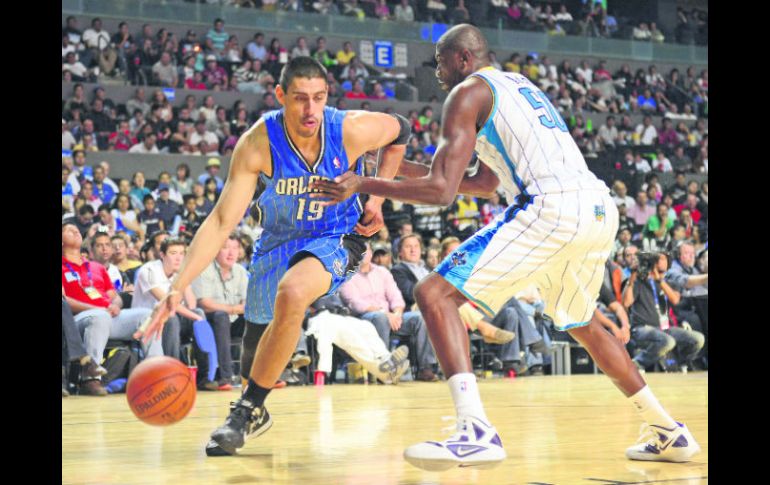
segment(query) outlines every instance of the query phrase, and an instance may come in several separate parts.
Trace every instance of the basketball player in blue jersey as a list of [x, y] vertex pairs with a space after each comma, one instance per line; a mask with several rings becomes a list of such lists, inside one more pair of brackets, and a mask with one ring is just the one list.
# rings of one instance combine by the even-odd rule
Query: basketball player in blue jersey
[[188, 286], [210, 263], [245, 213], [259, 183], [264, 185], [257, 207], [264, 230], [256, 243], [251, 265], [245, 312], [247, 322], [243, 342], [242, 374], [249, 379], [241, 398], [233, 404], [224, 425], [214, 431], [206, 450], [208, 455], [230, 455], [243, 446], [246, 438], [260, 435], [269, 429], [273, 421], [264, 406], [265, 398], [288, 363], [300, 335], [302, 321], [309, 306], [322, 295], [333, 293], [355, 271], [365, 251], [364, 243], [356, 239], [355, 230], [366, 237], [372, 235], [384, 225], [381, 210], [383, 198], [372, 196], [363, 208], [357, 197], [351, 197], [341, 204], [328, 207], [309, 197], [311, 183], [316, 180], [332, 179], [350, 170], [358, 174], [363, 172], [363, 157], [366, 152], [383, 148], [379, 175], [388, 178], [394, 176], [403, 157], [410, 132], [409, 123], [403, 116], [361, 111], [339, 111], [327, 106], [327, 73], [322, 65], [310, 57], [296, 57], [283, 68], [275, 95], [283, 108], [267, 113], [239, 139], [231, 159], [230, 171], [217, 205], [199, 228], [168, 296], [156, 305], [152, 318], [144, 332], [144, 340], [158, 337], [166, 320], [180, 302], [180, 289]]
[[[568, 332], [585, 347], [602, 370], [631, 401], [645, 422], [640, 442], [625, 451], [629, 459], [682, 462], [701, 450], [686, 427], [670, 418], [645, 383], [621, 343], [592, 318], [603, 275], [604, 264], [609, 255], [618, 226], [618, 212], [606, 186], [590, 172], [564, 122], [542, 91], [522, 75], [498, 71], [489, 65], [487, 43], [479, 30], [465, 23], [448, 30], [436, 44], [437, 76], [443, 88], [450, 91], [443, 108], [441, 135], [430, 169], [404, 162], [399, 172], [414, 179], [390, 181], [347, 173], [331, 182], [321, 180], [312, 185], [333, 202], [344, 201], [354, 193], [366, 193], [414, 203], [449, 205], [458, 192], [485, 197], [499, 187], [514, 204], [461, 245], [415, 287], [415, 295], [439, 361], [446, 376], [457, 411], [457, 433], [445, 441], [427, 441], [407, 448], [403, 456], [413, 465], [429, 470], [441, 470], [456, 466], [493, 466], [506, 458], [500, 438], [484, 412], [469, 357], [467, 333], [459, 317], [458, 307], [469, 299], [491, 316], [513, 295], [534, 283], [545, 293], [546, 311], [559, 329]], [[475, 149], [482, 164], [474, 177], [463, 176]]]

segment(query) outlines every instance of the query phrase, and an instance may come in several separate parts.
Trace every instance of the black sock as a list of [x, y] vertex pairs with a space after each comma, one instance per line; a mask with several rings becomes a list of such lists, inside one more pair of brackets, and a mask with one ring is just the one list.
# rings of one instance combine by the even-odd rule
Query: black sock
[[249, 378], [247, 386], [243, 393], [242, 397], [248, 400], [253, 403], [255, 403], [256, 407], [260, 407], [263, 405], [266, 398], [271, 389], [267, 389], [260, 386], [256, 383], [253, 379]]

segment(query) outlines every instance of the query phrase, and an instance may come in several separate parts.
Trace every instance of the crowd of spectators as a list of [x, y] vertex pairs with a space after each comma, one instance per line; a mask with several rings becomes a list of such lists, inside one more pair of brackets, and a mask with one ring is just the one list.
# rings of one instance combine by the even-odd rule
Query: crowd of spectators
[[[82, 83], [75, 83], [71, 97], [62, 102], [62, 148], [66, 150], [107, 151], [112, 150], [139, 153], [176, 153], [198, 155], [227, 155], [231, 153], [239, 136], [265, 112], [278, 107], [274, 91], [281, 67], [291, 56], [311, 54], [329, 69], [329, 101], [341, 109], [370, 109], [369, 99], [393, 99], [392, 84], [373, 74], [357, 55], [350, 42], [345, 42], [335, 54], [327, 47], [325, 38], [317, 37], [311, 50], [305, 37], [299, 37], [289, 53], [276, 38], [266, 47], [263, 34], [257, 32], [237, 56], [237, 38], [224, 32], [224, 23], [216, 18], [212, 28], [200, 43], [194, 30], [188, 31], [186, 39], [178, 43], [162, 28], [156, 33], [146, 23], [141, 30], [146, 45], [154, 46], [154, 53], [134, 62], [120, 62], [139, 73], [145, 68], [149, 82], [158, 88], [137, 87], [133, 98], [124, 104], [114, 102], [100, 85], [91, 93], [85, 93]], [[521, 73], [540, 86], [548, 98], [559, 111], [585, 156], [590, 159], [611, 151], [618, 170], [671, 172], [671, 157], [689, 160], [684, 169], [707, 174], [708, 166], [708, 69], [698, 72], [691, 65], [683, 73], [676, 67], [663, 75], [652, 65], [634, 72], [626, 63], [612, 74], [603, 59], [594, 65], [583, 59], [577, 66], [566, 60], [556, 65], [546, 56], [512, 54], [501, 64], [494, 51], [491, 55], [492, 64], [502, 70]], [[432, 156], [438, 136], [439, 121], [430, 107], [403, 113], [411, 120], [415, 139], [410, 144], [408, 156], [419, 161]], [[220, 90], [257, 94], [262, 98], [256, 109], [250, 111], [244, 101], [238, 100], [231, 106], [218, 106], [210, 92]], [[182, 106], [173, 107], [160, 87], [166, 85], [193, 87], [188, 81], [195, 80], [203, 90], [200, 96], [188, 94]], [[68, 38], [77, 27], [75, 18], [70, 17], [62, 38]], [[643, 161], [636, 163], [625, 155], [625, 148], [641, 154]], [[68, 69], [69, 63], [63, 60], [64, 78], [83, 79]], [[597, 128], [591, 117], [600, 112], [607, 120]], [[90, 55], [88, 50], [76, 51], [73, 47], [65, 55]], [[644, 115], [643, 123], [635, 124], [631, 118]], [[127, 32], [127, 24], [121, 23], [120, 32]], [[157, 57], [162, 44], [168, 48]], [[95, 18], [92, 24], [98, 27], [101, 22]], [[680, 146], [684, 153], [675, 155]], [[129, 52], [133, 37], [129, 36]]]
[[674, 32], [666, 34], [660, 31], [653, 22], [635, 17], [627, 18], [605, 8], [605, 1], [583, 1], [581, 6], [570, 11], [565, 4], [557, 1], [495, 0], [484, 2], [457, 0], [207, 0], [207, 3], [260, 9], [267, 12], [283, 11], [312, 13], [326, 15], [342, 15], [362, 19], [367, 18], [410, 22], [471, 23], [480, 27], [500, 27], [508, 29], [545, 32], [551, 35], [578, 35], [664, 42], [665, 37], [680, 43], [707, 43], [708, 33], [708, 11], [697, 8], [686, 9], [682, 7], [677, 8], [677, 25]]
[[[168, 47], [151, 63], [122, 61], [135, 44], [124, 22], [112, 40], [123, 39], [113, 69], [149, 68], [147, 74], [159, 86], [198, 83], [204, 90], [199, 97], [189, 94], [182, 105], [174, 108], [159, 88], [137, 87], [134, 96], [124, 104], [115, 103], [101, 85], [89, 93], [77, 82], [70, 97], [62, 102], [62, 209], [63, 239], [86, 250], [82, 261], [67, 257], [75, 273], [86, 273], [84, 260], [102, 265], [107, 276], [99, 275], [100, 310], [80, 294], [66, 295], [76, 326], [95, 325], [103, 337], [123, 336], [136, 327], [140, 318], [121, 319], [148, 264], [168, 258], [167, 238], [187, 245], [216, 202], [224, 184], [219, 156], [230, 154], [239, 136], [266, 111], [278, 108], [273, 90], [280, 66], [292, 56], [311, 54], [329, 68], [330, 102], [342, 109], [368, 109], [366, 86], [376, 97], [387, 96], [382, 84], [365, 84], [373, 77], [347, 41], [334, 55], [320, 36], [311, 50], [304, 36], [289, 51], [273, 41], [268, 49], [258, 32], [242, 51], [218, 19], [201, 43], [192, 30], [181, 44], [146, 24], [137, 37], [150, 53], [161, 45]], [[655, 331], [640, 332], [628, 347], [641, 367], [648, 368], [673, 351], [677, 368], [707, 367], [707, 288], [708, 182], [691, 176], [708, 173], [708, 70], [698, 73], [690, 66], [682, 76], [676, 68], [664, 76], [653, 66], [633, 74], [627, 65], [611, 74], [603, 60], [593, 66], [584, 60], [574, 69], [568, 60], [555, 67], [548, 58], [513, 54], [499, 69], [521, 73], [539, 85], [561, 113], [588, 160], [602, 153], [615, 158], [618, 174], [644, 174], [644, 183], [636, 187], [620, 176], [608, 182], [620, 212], [620, 228], [608, 266], [608, 287], [602, 298], [610, 332], [621, 334], [625, 317], [632, 327], [653, 326], [651, 307], [666, 314], [666, 323]], [[418, 341], [418, 379], [435, 380], [437, 370], [410, 288], [457, 244], [503, 211], [508, 202], [498, 193], [489, 200], [460, 196], [450, 208], [405, 204], [389, 200], [383, 205], [387, 226], [372, 239], [372, 265], [390, 270], [401, 298], [389, 293], [382, 308], [356, 307], [354, 296], [346, 300], [350, 311], [373, 323], [386, 346], [391, 344], [389, 333]], [[509, 344], [495, 344], [495, 370], [538, 373], [548, 361], [549, 328], [536, 290], [511, 301], [505, 318], [481, 323], [481, 317], [464, 319], [469, 328], [487, 332], [490, 325], [523, 336]], [[233, 362], [225, 352], [225, 320], [238, 320], [238, 302], [228, 302], [228, 309], [191, 297], [189, 315], [175, 327], [189, 334], [196, 322], [207, 321], [214, 333], [219, 356], [196, 349], [196, 358], [212, 363], [208, 368], [221, 371], [198, 383], [206, 390], [229, 385]], [[173, 171], [147, 175], [137, 170], [130, 179], [112, 180], [108, 161], [89, 166], [85, 154], [111, 150], [135, 153], [173, 153], [209, 156], [204, 173], [193, 174], [184, 162]], [[109, 35], [102, 31], [97, 18], [79, 40], [69, 37], [77, 27], [70, 18], [63, 34], [63, 70], [65, 78], [75, 76], [70, 60], [106, 72], [107, 56], [77, 45], [102, 45]], [[406, 113], [413, 127], [406, 158], [428, 164], [439, 140], [439, 118], [430, 106]], [[246, 214], [230, 242], [232, 265], [248, 266], [254, 241], [261, 235], [257, 212]], [[82, 393], [102, 395], [94, 366], [103, 343], [83, 342], [89, 356], [77, 351], [69, 358], [84, 365]], [[637, 252], [669, 255], [650, 285], [628, 284], [638, 267]], [[261, 94], [261, 105], [250, 111], [240, 99], [232, 107], [218, 106], [209, 91], [224, 89]], [[593, 126], [591, 113], [610, 113], [598, 129]], [[663, 188], [658, 175], [670, 172], [676, 176], [673, 184]], [[682, 338], [673, 327], [702, 333], [704, 337]], [[76, 282], [69, 269], [63, 265], [63, 284]], [[178, 341], [167, 345], [168, 355], [178, 354]], [[632, 114], [644, 114], [643, 123], [633, 126]], [[90, 305], [82, 308], [68, 299], [79, 297]], [[657, 307], [651, 306], [655, 288], [660, 291]], [[228, 268], [225, 256], [217, 268]]]

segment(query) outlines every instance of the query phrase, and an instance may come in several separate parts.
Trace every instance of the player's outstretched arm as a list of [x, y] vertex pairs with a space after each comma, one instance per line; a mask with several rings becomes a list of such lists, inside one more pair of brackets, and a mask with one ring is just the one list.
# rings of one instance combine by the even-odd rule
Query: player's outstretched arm
[[408, 180], [394, 181], [368, 177], [361, 177], [349, 172], [337, 177], [334, 182], [326, 181], [317, 181], [314, 186], [320, 191], [310, 197], [326, 197], [333, 199], [326, 204], [344, 200], [355, 192], [359, 192], [401, 200], [410, 203], [448, 205], [454, 200], [474, 150], [477, 124], [483, 124], [485, 116], [480, 116], [481, 111], [488, 112], [491, 105], [491, 93], [482, 81], [472, 78], [458, 85], [450, 94], [445, 102], [442, 117], [443, 121], [441, 135], [430, 172], [427, 176]]
[[168, 317], [175, 310], [183, 295], [183, 290], [211, 263], [229, 235], [235, 228], [245, 213], [256, 189], [259, 174], [269, 166], [270, 161], [267, 134], [263, 123], [258, 123], [244, 134], [238, 141], [231, 159], [229, 173], [220, 197], [213, 210], [201, 225], [191, 243], [181, 267], [171, 286], [171, 291], [155, 307], [149, 323], [144, 331], [145, 340], [159, 336]]
[[[499, 180], [496, 174], [483, 162], [479, 161], [479, 167], [476, 173], [472, 177], [465, 173], [458, 189], [458, 193], [477, 197], [490, 198], [499, 185]], [[409, 178], [417, 178], [429, 175], [430, 171], [430, 166], [414, 162], [404, 159], [401, 164], [397, 175]]]
[[[352, 111], [345, 118], [343, 126], [343, 134], [349, 161], [352, 163], [365, 153], [374, 150], [381, 150], [379, 164], [377, 168], [377, 177], [388, 179], [392, 179], [398, 171], [405, 152], [408, 133], [404, 133], [399, 121], [393, 116], [381, 113], [362, 111]], [[364, 207], [364, 215], [356, 227], [356, 231], [365, 236], [371, 236], [384, 226], [384, 219], [381, 212], [381, 207], [384, 201], [383, 197], [371, 196]]]

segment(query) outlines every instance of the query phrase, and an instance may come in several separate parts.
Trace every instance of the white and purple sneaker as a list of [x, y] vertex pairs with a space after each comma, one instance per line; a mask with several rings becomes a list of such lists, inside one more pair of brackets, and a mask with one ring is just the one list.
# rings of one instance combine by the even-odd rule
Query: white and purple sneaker
[[678, 422], [676, 427], [670, 429], [660, 426], [643, 423], [640, 430], [641, 434], [638, 443], [626, 449], [626, 457], [632, 460], [678, 462], [687, 462], [693, 456], [701, 451], [700, 447], [684, 424]]
[[502, 446], [500, 438], [495, 428], [481, 420], [470, 416], [457, 419], [456, 433], [448, 439], [440, 442], [434, 441], [428, 441], [410, 446], [404, 451], [404, 458], [413, 465], [419, 468], [430, 471], [442, 471], [456, 466], [463, 467], [473, 466], [483, 468], [491, 468], [497, 465], [507, 457], [506, 453]]

